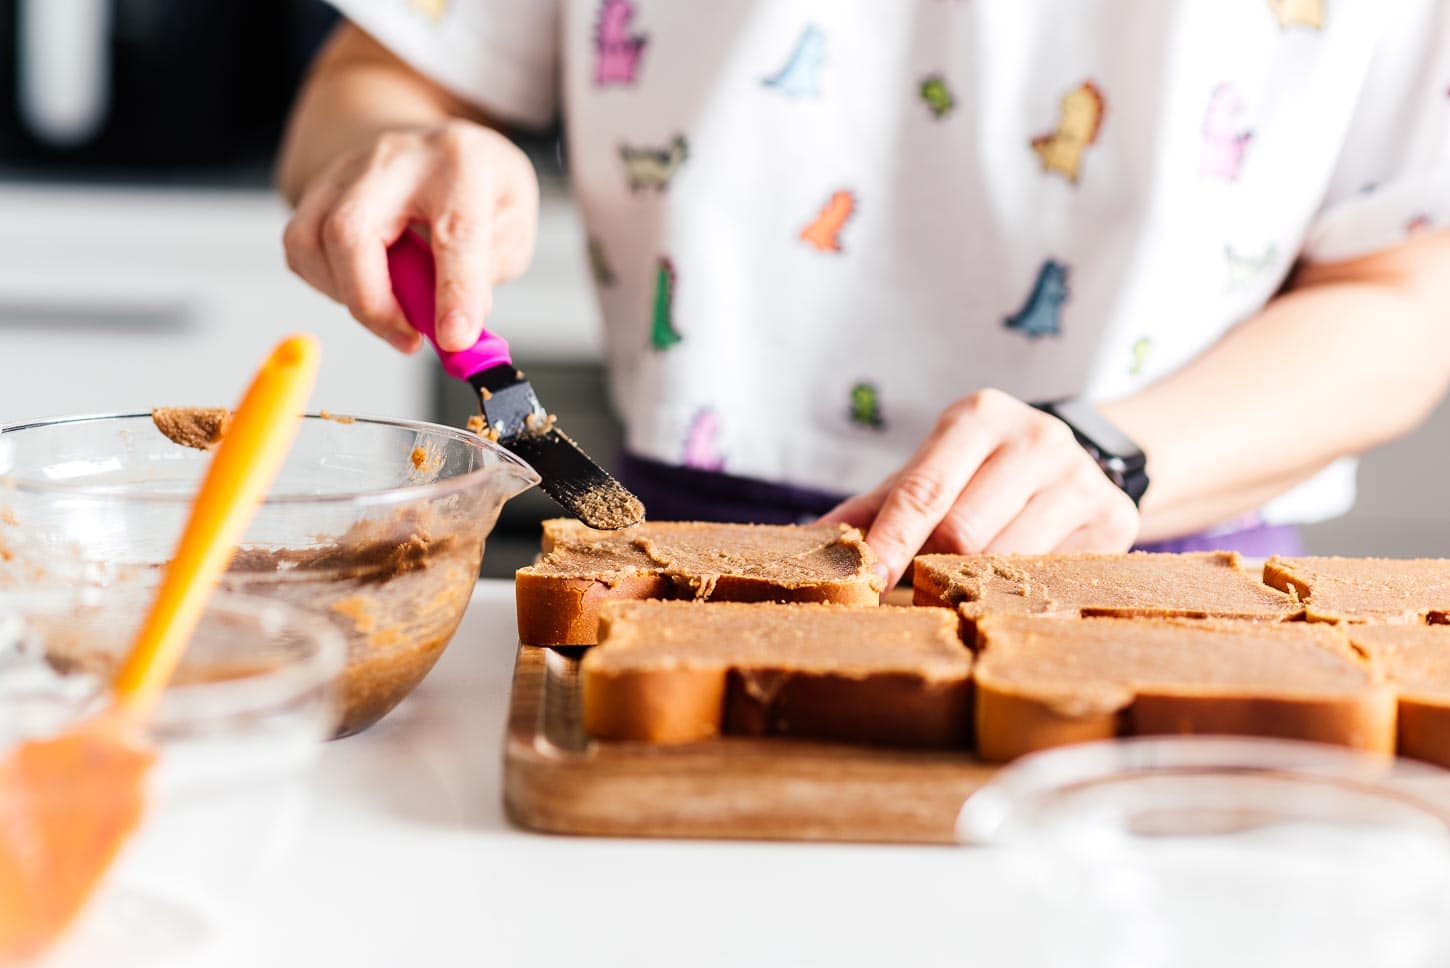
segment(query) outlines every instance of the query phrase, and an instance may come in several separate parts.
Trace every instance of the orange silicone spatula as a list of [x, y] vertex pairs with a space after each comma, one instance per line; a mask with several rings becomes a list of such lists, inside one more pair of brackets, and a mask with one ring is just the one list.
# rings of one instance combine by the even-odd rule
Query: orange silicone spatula
[[52, 738], [23, 742], [0, 763], [0, 964], [30, 957], [52, 945], [79, 912], [142, 815], [145, 776], [156, 755], [147, 742], [144, 729], [199, 622], [207, 602], [294, 440], [317, 370], [319, 348], [313, 336], [295, 334], [278, 345], [259, 369], [210, 463], [175, 554], [167, 568], [155, 600], [114, 683], [112, 699], [104, 711]]

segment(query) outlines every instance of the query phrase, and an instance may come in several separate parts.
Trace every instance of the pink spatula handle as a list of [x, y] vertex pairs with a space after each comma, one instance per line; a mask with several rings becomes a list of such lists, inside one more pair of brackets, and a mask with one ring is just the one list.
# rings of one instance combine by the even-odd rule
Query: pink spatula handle
[[408, 228], [388, 250], [388, 262], [393, 292], [410, 325], [429, 340], [433, 346], [446, 372], [456, 378], [465, 380], [477, 373], [500, 364], [512, 364], [507, 341], [484, 328], [475, 346], [460, 352], [449, 352], [437, 346], [435, 330], [435, 268], [430, 246], [415, 232]]

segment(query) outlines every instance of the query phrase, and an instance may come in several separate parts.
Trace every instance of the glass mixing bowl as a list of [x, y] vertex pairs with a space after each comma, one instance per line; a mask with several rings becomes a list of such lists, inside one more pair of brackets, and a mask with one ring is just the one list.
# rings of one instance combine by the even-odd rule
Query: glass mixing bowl
[[[346, 650], [340, 633], [325, 616], [272, 601], [218, 593], [209, 604], [147, 732], [158, 757], [148, 776], [142, 818], [82, 913], [56, 947], [31, 963], [50, 968], [101, 965], [117, 968], [198, 963], [235, 939], [251, 898], [273, 874], [304, 808], [307, 772], [338, 723], [337, 683]], [[0, 593], [0, 756], [22, 741], [49, 737], [97, 711], [106, 702], [106, 684], [127, 651], [150, 603], [149, 595], [130, 589], [77, 589]], [[0, 816], [18, 817], [6, 808], [7, 789], [0, 785]], [[55, 811], [74, 809], [62, 801]]]
[[1431, 766], [1329, 746], [1278, 740], [1213, 737], [1149, 737], [1091, 743], [1045, 751], [1014, 762], [967, 800], [957, 821], [959, 840], [1009, 852], [1036, 888], [1040, 919], [1052, 927], [1033, 940], [1042, 963], [1089, 967], [1180, 968], [1227, 965], [1245, 968], [1311, 964], [1321, 968], [1425, 968], [1450, 964], [1450, 773]]
[[[224, 581], [223, 589], [279, 600], [325, 613], [345, 636], [348, 654], [342, 681], [341, 737], [366, 728], [387, 713], [422, 680], [445, 648], [464, 613], [481, 564], [485, 541], [505, 500], [539, 481], [530, 467], [496, 444], [462, 430], [418, 422], [308, 414], [279, 477], [250, 527]], [[174, 443], [154, 428], [148, 413], [78, 417], [0, 427], [0, 588], [104, 586], [147, 588], [154, 586], [178, 539], [210, 455]]]

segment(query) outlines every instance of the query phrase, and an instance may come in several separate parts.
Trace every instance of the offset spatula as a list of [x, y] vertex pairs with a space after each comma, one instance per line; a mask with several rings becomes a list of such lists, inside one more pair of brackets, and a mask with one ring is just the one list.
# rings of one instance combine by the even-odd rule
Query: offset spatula
[[638, 523], [645, 517], [642, 503], [583, 452], [573, 440], [553, 426], [553, 418], [541, 404], [523, 372], [514, 367], [506, 341], [485, 329], [476, 345], [463, 352], [447, 352], [437, 345], [435, 335], [435, 269], [430, 247], [418, 234], [409, 229], [389, 248], [388, 257], [393, 291], [409, 323], [432, 343], [447, 373], [471, 384], [478, 394], [485, 422], [500, 444], [527, 462], [541, 477], [541, 488], [570, 513], [594, 529], [612, 530]]

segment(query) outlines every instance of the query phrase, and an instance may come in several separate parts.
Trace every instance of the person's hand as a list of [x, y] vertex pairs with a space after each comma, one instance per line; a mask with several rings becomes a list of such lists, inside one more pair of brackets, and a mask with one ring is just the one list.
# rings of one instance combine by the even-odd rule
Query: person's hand
[[956, 401], [943, 412], [931, 434], [905, 466], [868, 493], [848, 499], [822, 518], [862, 527], [879, 560], [878, 569], [891, 587], [904, 574], [917, 552], [951, 553], [1123, 552], [1132, 546], [1140, 520], [1132, 500], [1110, 481], [1062, 421], [999, 391], [985, 389]]
[[455, 120], [435, 128], [382, 133], [370, 147], [339, 159], [316, 176], [303, 193], [283, 238], [288, 266], [313, 287], [346, 306], [357, 320], [402, 352], [413, 353], [422, 344], [419, 335], [408, 325], [391, 291], [386, 250], [412, 223], [428, 230], [437, 268], [436, 335], [442, 349], [464, 351], [476, 342], [492, 303], [492, 286], [521, 275], [531, 259], [537, 226], [538, 184], [528, 158], [506, 138], [485, 126]]

